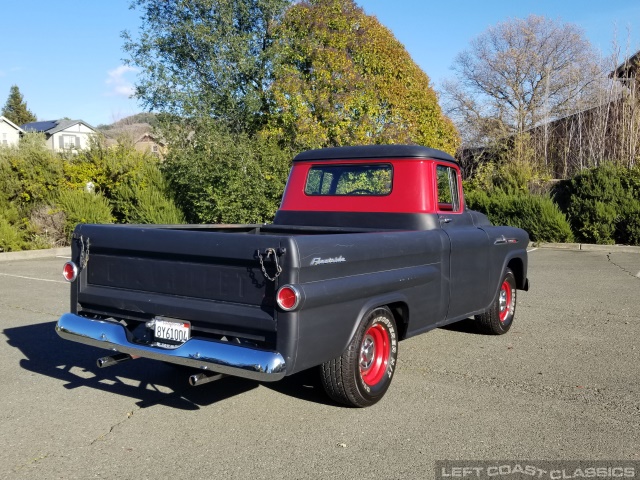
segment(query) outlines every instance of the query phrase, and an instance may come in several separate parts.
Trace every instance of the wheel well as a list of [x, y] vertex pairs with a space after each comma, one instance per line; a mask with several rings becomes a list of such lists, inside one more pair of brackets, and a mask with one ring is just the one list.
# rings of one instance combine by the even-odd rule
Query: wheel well
[[515, 277], [517, 289], [524, 289], [524, 285], [525, 281], [524, 276], [524, 268], [522, 260], [519, 258], [514, 258], [509, 261], [507, 267], [513, 271]]
[[391, 311], [394, 317], [396, 324], [398, 330], [399, 340], [403, 340], [406, 336], [408, 326], [409, 318], [409, 312], [408, 307], [405, 303], [401, 302], [397, 302], [386, 305]]

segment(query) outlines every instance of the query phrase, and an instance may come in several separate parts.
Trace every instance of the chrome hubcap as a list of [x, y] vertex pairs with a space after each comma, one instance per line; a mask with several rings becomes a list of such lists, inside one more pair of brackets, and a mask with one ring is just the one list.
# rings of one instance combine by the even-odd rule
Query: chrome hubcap
[[366, 335], [362, 343], [360, 355], [360, 365], [363, 370], [368, 369], [371, 365], [375, 356], [375, 343], [371, 335]]
[[499, 300], [499, 307], [500, 311], [504, 311], [507, 307], [507, 294], [506, 290], [502, 289], [500, 293]]

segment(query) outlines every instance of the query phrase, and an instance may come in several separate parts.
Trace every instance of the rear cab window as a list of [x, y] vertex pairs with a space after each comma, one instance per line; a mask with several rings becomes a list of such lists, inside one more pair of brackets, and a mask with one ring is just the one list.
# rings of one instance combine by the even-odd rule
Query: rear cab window
[[436, 164], [436, 178], [437, 206], [438, 212], [448, 212], [461, 213], [460, 189], [458, 171], [454, 168], [448, 165], [440, 164]]
[[347, 164], [337, 165], [315, 165], [310, 168], [307, 177], [304, 191], [306, 195], [315, 196], [383, 196], [391, 194], [393, 179], [393, 169], [391, 164]]

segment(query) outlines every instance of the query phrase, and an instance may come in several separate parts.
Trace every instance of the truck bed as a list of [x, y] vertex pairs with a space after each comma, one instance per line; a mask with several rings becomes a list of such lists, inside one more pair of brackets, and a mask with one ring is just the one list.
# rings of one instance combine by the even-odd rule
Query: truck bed
[[[88, 259], [72, 289], [71, 313], [123, 323], [134, 342], [145, 344], [152, 342], [145, 324], [156, 317], [190, 321], [193, 336], [214, 340], [230, 340], [263, 349], [283, 352], [291, 367], [300, 346], [306, 349], [305, 357], [294, 370], [299, 370], [325, 356], [342, 350], [354, 325], [341, 319], [357, 317], [362, 304], [360, 299], [393, 291], [397, 299], [416, 297], [414, 304], [421, 310], [429, 303], [434, 306], [425, 317], [416, 319], [415, 326], [444, 317], [443, 300], [448, 295], [441, 286], [442, 261], [448, 262], [446, 235], [440, 231], [420, 232], [358, 228], [269, 225], [161, 226], [79, 225], [74, 233], [73, 256], [80, 264], [83, 250], [88, 245]], [[297, 312], [282, 312], [275, 308], [275, 294], [280, 285], [300, 284], [307, 301], [304, 306], [306, 320], [300, 323]], [[277, 253], [277, 267], [273, 256], [264, 256], [269, 249]], [[329, 331], [334, 338], [330, 342], [323, 338]], [[264, 257], [261, 266], [259, 253]]]

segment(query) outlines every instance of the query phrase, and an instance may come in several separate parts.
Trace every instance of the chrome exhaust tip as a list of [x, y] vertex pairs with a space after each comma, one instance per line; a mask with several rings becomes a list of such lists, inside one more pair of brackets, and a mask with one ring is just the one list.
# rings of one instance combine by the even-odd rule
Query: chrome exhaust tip
[[189, 384], [192, 386], [197, 386], [205, 384], [214, 381], [219, 380], [227, 375], [222, 374], [208, 373], [198, 373], [190, 376], [189, 379]]
[[99, 358], [96, 363], [99, 368], [104, 368], [120, 363], [130, 360], [133, 358], [131, 355], [124, 353], [119, 353], [112, 356], [108, 356]]

